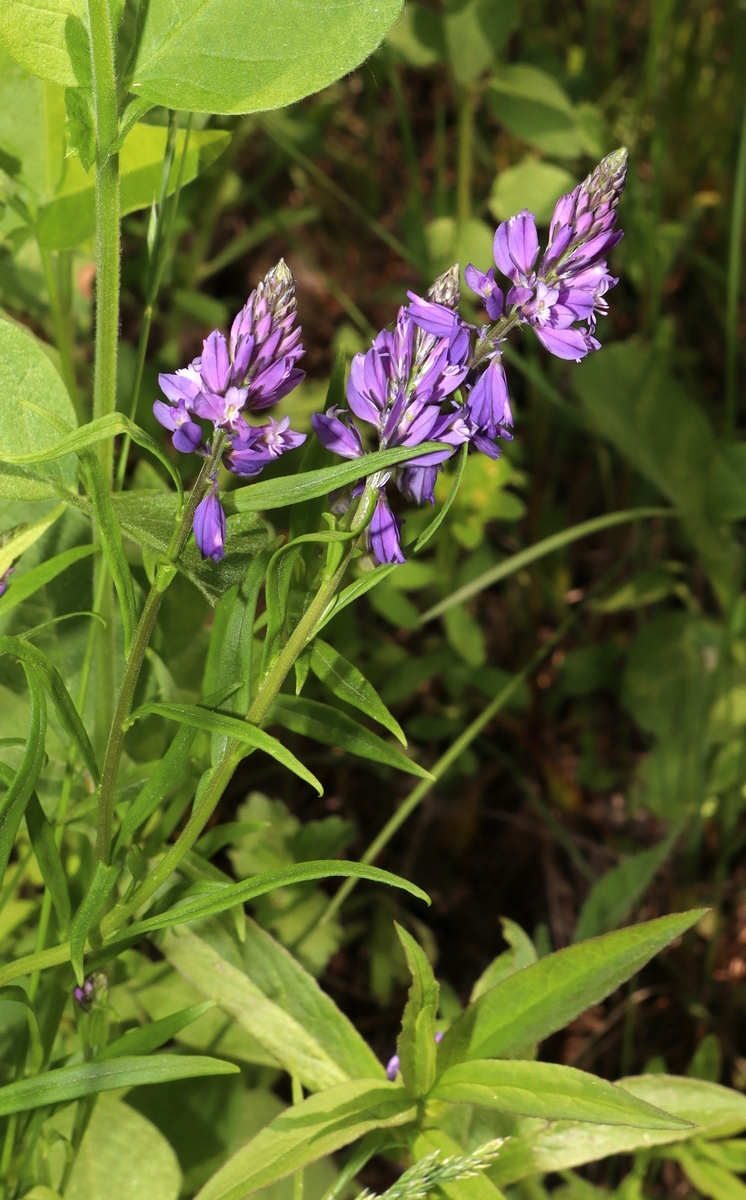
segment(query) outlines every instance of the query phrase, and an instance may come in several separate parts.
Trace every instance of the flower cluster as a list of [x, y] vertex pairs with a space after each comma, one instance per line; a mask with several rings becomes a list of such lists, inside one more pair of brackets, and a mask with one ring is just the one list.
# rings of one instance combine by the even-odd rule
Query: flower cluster
[[[179, 452], [209, 455], [211, 446], [199, 421], [209, 422], [215, 435], [219, 430], [225, 441], [224, 466], [239, 476], [255, 476], [276, 457], [302, 443], [306, 436], [289, 429], [289, 417], [278, 422], [272, 418], [260, 425], [249, 424], [245, 415], [272, 407], [304, 378], [304, 373], [296, 364], [302, 356], [301, 329], [295, 325], [296, 313], [295, 280], [283, 259], [261, 281], [235, 319], [228, 339], [217, 329], [204, 341], [202, 354], [176, 373], [159, 375], [159, 384], [167, 402], [158, 399], [152, 408], [158, 421], [172, 433], [172, 443]], [[216, 479], [195, 512], [194, 534], [202, 555], [217, 561], [224, 556], [225, 516], [218, 495]]]
[[495, 234], [493, 251], [496, 267], [512, 284], [505, 299], [492, 269], [486, 275], [470, 265], [465, 272], [467, 283], [482, 299], [491, 320], [531, 324], [544, 347], [558, 357], [578, 361], [600, 345], [594, 335], [597, 316], [607, 312], [606, 292], [618, 282], [609, 273], [605, 257], [624, 235], [615, 228], [618, 204], [625, 184], [628, 154], [624, 147], [607, 156], [583, 182], [557, 202], [551, 222], [547, 246], [537, 268], [539, 242], [534, 215], [525, 210], [500, 225]]
[[[311, 417], [315, 434], [326, 448], [345, 459], [363, 458], [371, 440], [373, 449], [407, 448], [414, 452], [428, 442], [428, 450], [368, 478], [377, 500], [366, 533], [369, 551], [379, 563], [401, 563], [400, 523], [386, 490], [390, 483], [413, 504], [434, 503], [434, 484], [443, 463], [465, 444], [494, 458], [500, 455], [500, 441], [511, 438], [513, 420], [501, 346], [511, 328], [530, 325], [546, 348], [561, 358], [579, 360], [600, 346], [595, 336], [597, 315], [607, 312], [606, 292], [618, 282], [609, 274], [606, 257], [623, 235], [615, 226], [627, 168], [626, 149], [609, 154], [579, 186], [557, 202], [542, 259], [535, 218], [525, 210], [498, 226], [493, 243], [495, 266], [510, 283], [506, 295], [491, 268], [486, 274], [469, 264], [464, 272], [467, 284], [481, 298], [492, 324], [478, 329], [459, 317], [459, 269], [456, 265], [435, 282], [424, 298], [408, 292], [409, 303], [400, 308], [394, 328], [381, 331], [368, 351], [354, 356], [346, 388], [347, 408], [336, 406]], [[229, 340], [216, 330], [205, 340], [202, 355], [184, 369], [158, 378], [167, 401], [154, 404], [155, 417], [172, 433], [173, 446], [181, 452], [211, 453], [199, 421], [209, 422], [221, 439], [223, 463], [237, 475], [256, 476], [272, 459], [303, 442], [304, 436], [289, 429], [289, 418], [252, 426], [245, 415], [271, 407], [304, 377], [296, 364], [303, 353], [296, 318], [295, 283], [283, 260], [260, 283], [234, 321]], [[194, 536], [203, 555], [217, 561], [224, 556], [226, 521], [214, 476], [194, 515]]]

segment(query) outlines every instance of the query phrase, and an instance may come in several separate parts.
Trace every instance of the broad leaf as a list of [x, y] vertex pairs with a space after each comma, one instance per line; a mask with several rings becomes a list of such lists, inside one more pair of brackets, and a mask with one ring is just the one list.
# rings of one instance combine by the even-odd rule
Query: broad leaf
[[23, 1079], [0, 1088], [0, 1116], [61, 1103], [101, 1092], [198, 1076], [236, 1073], [239, 1069], [226, 1061], [208, 1057], [165, 1054], [116, 1058], [110, 1061], [94, 1061], [51, 1070], [37, 1076]]
[[579, 124], [572, 104], [567, 95], [553, 77], [536, 67], [528, 64], [517, 63], [498, 67], [490, 80], [486, 92], [486, 101], [493, 113], [510, 133], [546, 152], [560, 156], [573, 157], [587, 149], [583, 129]]
[[313, 644], [310, 659], [310, 669], [334, 695], [363, 712], [396, 736], [401, 743], [406, 746], [406, 738], [399, 724], [386, 707], [375, 689], [357, 668], [328, 643], [316, 638]]
[[350, 1079], [382, 1079], [385, 1072], [366, 1042], [301, 964], [269, 934], [247, 918], [244, 941], [240, 942], [225, 922], [211, 921], [200, 928], [199, 935], [183, 928], [168, 932], [160, 943], [168, 959], [203, 996], [216, 1000], [272, 1057], [276, 1063], [298, 1074], [305, 1088], [316, 1091]]
[[279, 696], [273, 704], [266, 719], [268, 725], [276, 723], [296, 733], [301, 734], [321, 743], [341, 748], [359, 756], [426, 779], [432, 778], [425, 769], [345, 714], [322, 703], [284, 694]]
[[681, 1147], [676, 1150], [674, 1156], [695, 1188], [711, 1200], [746, 1200], [746, 1185], [736, 1177], [734, 1173], [721, 1164], [710, 1160], [697, 1152], [695, 1148]]
[[388, 1128], [405, 1124], [416, 1117], [416, 1109], [403, 1087], [395, 1084], [360, 1080], [339, 1084], [288, 1109], [277, 1117], [220, 1169], [198, 1194], [198, 1200], [238, 1200], [288, 1175], [321, 1157], [349, 1144], [373, 1129]]
[[315, 788], [319, 795], [323, 795], [323, 787], [315, 776], [280, 742], [256, 726], [241, 720], [196, 706], [181, 704], [148, 704], [137, 710], [130, 719], [130, 723], [149, 714], [161, 716], [166, 719], [234, 739], [253, 750], [263, 751]]
[[[437, 1190], [449, 1200], [504, 1200], [503, 1194], [487, 1176], [483, 1170], [470, 1177], [441, 1184]], [[437, 1153], [440, 1160], [460, 1156], [464, 1153], [462, 1146], [439, 1128], [427, 1128], [419, 1132], [411, 1147], [416, 1162]], [[501, 1147], [498, 1159], [504, 1151]]]
[[66, 46], [65, 25], [68, 17], [75, 15], [75, 0], [3, 0], [0, 10], [0, 45], [23, 67], [32, 74], [64, 86], [75, 86], [77, 82]]
[[69, 396], [62, 380], [37, 340], [26, 330], [0, 319], [0, 373], [3, 383], [0, 399], [0, 456], [6, 460], [0, 467], [0, 498], [36, 500], [56, 496], [54, 483], [74, 489], [77, 473], [77, 464], [74, 456], [69, 455], [61, 461], [35, 467], [8, 465], [7, 459], [55, 447], [60, 438], [52, 426], [24, 402], [30, 401], [74, 427], [75, 416]]
[[440, 1070], [463, 1060], [516, 1056], [566, 1024], [582, 1012], [603, 999], [634, 974], [657, 953], [698, 921], [705, 910], [694, 910], [637, 925], [554, 953], [516, 973], [484, 994], [465, 1010], [449, 1029], [439, 1047], [438, 1065]]
[[[74, 1163], [65, 1191], [65, 1200], [145, 1200], [176, 1200], [181, 1191], [181, 1173], [176, 1156], [168, 1142], [155, 1126], [129, 1104], [109, 1095], [102, 1095], [97, 1101]], [[52, 1120], [54, 1125], [73, 1114], [68, 1109], [62, 1116]]]
[[423, 950], [401, 926], [396, 923], [396, 931], [402, 946], [412, 980], [402, 1020], [402, 1028], [397, 1043], [397, 1048], [403, 1081], [410, 1095], [419, 1098], [428, 1094], [435, 1080], [436, 1062], [435, 1020], [437, 1016], [440, 990], [433, 974], [432, 968]]
[[613, 930], [623, 924], [636, 904], [640, 901], [659, 869], [667, 859], [672, 850], [678, 835], [675, 833], [652, 848], [631, 856], [609, 871], [592, 887], [579, 915], [573, 938], [575, 943]]
[[259, 0], [187, 0], [175, 10], [168, 0], [149, 0], [130, 89], [165, 107], [212, 113], [241, 113], [283, 107], [324, 87], [359, 65], [378, 45], [399, 11], [401, 0], [380, 0], [376, 3], [340, 0], [334, 6], [320, 5], [314, 0], [288, 0], [268, 6]]
[[622, 1088], [579, 1070], [550, 1063], [522, 1061], [473, 1060], [450, 1067], [440, 1077], [430, 1094], [431, 1098], [453, 1103], [470, 1104], [525, 1116], [557, 1120], [566, 1119], [635, 1126], [640, 1128], [679, 1130], [687, 1126], [686, 1122], [632, 1096]]

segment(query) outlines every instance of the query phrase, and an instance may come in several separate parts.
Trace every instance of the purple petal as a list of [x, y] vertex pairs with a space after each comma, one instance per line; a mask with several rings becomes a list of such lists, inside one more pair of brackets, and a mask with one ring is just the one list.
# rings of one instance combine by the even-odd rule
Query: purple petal
[[172, 442], [175, 449], [182, 453], [193, 453], [198, 449], [202, 442], [202, 429], [195, 422], [189, 421], [185, 421], [179, 425], [173, 433]]
[[555, 329], [549, 326], [540, 327], [536, 326], [534, 331], [544, 347], [553, 354], [562, 359], [580, 361], [592, 347], [588, 346], [583, 332], [577, 328]]
[[159, 374], [158, 379], [159, 385], [165, 396], [175, 404], [182, 400], [189, 405], [193, 402], [200, 390], [201, 382], [198, 373], [190, 368], [186, 368], [173, 374]]
[[388, 1062], [386, 1068], [386, 1074], [387, 1078], [390, 1082], [394, 1081], [400, 1069], [400, 1061], [399, 1056], [395, 1054]]
[[193, 528], [196, 542], [203, 558], [209, 558], [216, 562], [224, 558], [224, 550], [226, 527], [225, 514], [219, 499], [217, 486], [215, 483], [210, 491], [197, 507], [194, 517]]
[[231, 372], [231, 366], [228, 348], [224, 335], [219, 330], [214, 330], [204, 342], [201, 360], [201, 374], [207, 389], [214, 393], [219, 394], [225, 391], [229, 384]]
[[381, 491], [368, 531], [368, 538], [371, 551], [380, 564], [393, 563], [402, 563], [406, 561], [401, 550], [399, 536], [399, 522], [389, 506], [385, 494]]
[[426, 502], [434, 504], [434, 489], [438, 471], [438, 466], [407, 466], [397, 473], [397, 485], [402, 494], [413, 503], [420, 505]]
[[413, 322], [425, 331], [438, 337], [446, 337], [450, 335], [458, 318], [452, 310], [442, 305], [424, 299], [409, 291], [407, 292], [410, 303], [406, 311]]
[[494, 438], [498, 426], [506, 423], [512, 425], [512, 416], [506, 375], [499, 356], [494, 356], [471, 390], [466, 403], [468, 414], [479, 430], [485, 430]]
[[345, 458], [354, 459], [362, 456], [363, 452], [362, 440], [358, 431], [355, 427], [347, 424], [337, 417], [337, 408], [331, 407], [325, 414], [314, 413], [311, 419], [313, 429], [318, 439], [325, 448]]

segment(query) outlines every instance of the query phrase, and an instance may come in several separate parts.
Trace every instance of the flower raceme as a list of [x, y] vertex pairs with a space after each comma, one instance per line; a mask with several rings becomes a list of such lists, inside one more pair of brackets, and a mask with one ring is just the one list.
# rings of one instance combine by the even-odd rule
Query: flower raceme
[[[465, 271], [466, 283], [481, 299], [492, 324], [477, 329], [459, 316], [459, 269], [456, 265], [437, 279], [424, 298], [410, 292], [392, 330], [381, 330], [366, 353], [354, 355], [346, 388], [347, 407], [337, 406], [312, 416], [313, 432], [327, 449], [345, 459], [363, 458], [369, 443], [378, 448], [438, 446], [368, 480], [377, 493], [376, 503], [365, 535], [370, 553], [380, 563], [402, 563], [401, 522], [390, 505], [390, 484], [413, 504], [434, 503], [434, 485], [442, 464], [464, 445], [497, 458], [501, 440], [511, 439], [512, 411], [500, 347], [512, 327], [530, 325], [546, 349], [560, 358], [579, 360], [600, 345], [595, 336], [596, 317], [607, 312], [606, 294], [618, 281], [609, 274], [606, 257], [623, 235], [615, 226], [627, 168], [627, 150], [622, 148], [607, 156], [581, 184], [557, 202], [542, 258], [535, 217], [525, 210], [499, 225], [492, 244], [495, 266], [485, 273], [470, 264]], [[229, 339], [216, 329], [204, 342], [202, 355], [183, 370], [158, 376], [165, 399], [156, 401], [153, 411], [180, 453], [210, 454], [202, 421], [224, 438], [223, 464], [238, 476], [254, 477], [273, 459], [302, 443], [306, 436], [289, 429], [289, 417], [252, 425], [245, 416], [272, 407], [305, 377], [297, 363], [304, 353], [296, 320], [295, 281], [283, 259], [261, 281], [233, 322]], [[219, 561], [224, 555], [226, 525], [215, 476], [195, 512], [194, 534], [203, 557]], [[506, 290], [498, 284], [495, 269], [509, 282]], [[351, 495], [362, 493], [362, 482]]]
[[[240, 476], [256, 476], [273, 459], [304, 442], [306, 436], [289, 429], [289, 418], [252, 426], [245, 415], [271, 408], [304, 378], [304, 373], [296, 364], [303, 354], [300, 327], [296, 326], [295, 280], [283, 259], [259, 283], [235, 319], [228, 339], [217, 329], [204, 341], [202, 355], [174, 374], [159, 374], [159, 383], [166, 400], [157, 400], [153, 407], [157, 420], [172, 433], [172, 443], [178, 452], [207, 455], [211, 450], [200, 421], [211, 423], [214, 434], [221, 430], [225, 440], [224, 463], [229, 470]], [[212, 478], [209, 492], [196, 509], [193, 529], [202, 556], [217, 561], [224, 557], [225, 517], [218, 495], [217, 482]]]

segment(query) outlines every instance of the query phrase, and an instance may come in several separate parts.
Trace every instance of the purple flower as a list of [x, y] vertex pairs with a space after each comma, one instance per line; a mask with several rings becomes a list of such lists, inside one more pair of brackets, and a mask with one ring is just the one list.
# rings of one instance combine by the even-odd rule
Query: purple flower
[[400, 1068], [400, 1061], [399, 1056], [395, 1054], [391, 1058], [387, 1064], [386, 1069], [386, 1075], [388, 1080], [392, 1082], [395, 1080]]
[[211, 489], [197, 507], [194, 517], [193, 528], [196, 542], [203, 558], [209, 558], [216, 562], [224, 558], [224, 549], [226, 529], [226, 521], [225, 514], [219, 499], [217, 480], [213, 479]]
[[[501, 224], [496, 231], [493, 248], [495, 265], [512, 283], [506, 299], [506, 321], [531, 324], [544, 347], [560, 358], [579, 360], [601, 345], [593, 335], [598, 315], [609, 311], [605, 293], [618, 282], [609, 272], [604, 258], [623, 236], [615, 227], [618, 204], [625, 184], [628, 155], [624, 147], [605, 157], [590, 175], [570, 193], [558, 199], [551, 222], [547, 247], [537, 267], [539, 243], [534, 215], [525, 210]], [[470, 287], [482, 297], [492, 321], [499, 319], [493, 272], [484, 275], [471, 265], [465, 271]]]
[[15, 564], [11, 564], [0, 576], [0, 597], [5, 593], [9, 585], [10, 579], [15, 568]]
[[502, 291], [495, 281], [494, 270], [492, 268], [485, 274], [471, 264], [464, 269], [465, 280], [469, 288], [482, 298], [486, 310], [491, 320], [496, 321], [501, 317], [504, 303], [504, 297]]
[[[210, 445], [198, 420], [209, 422], [225, 441], [225, 465], [238, 475], [256, 476], [272, 459], [304, 442], [305, 436], [289, 429], [289, 418], [254, 427], [246, 419], [246, 414], [270, 407], [289, 393], [305, 376], [296, 364], [303, 354], [300, 328], [296, 326], [295, 280], [282, 259], [257, 286], [233, 322], [229, 340], [217, 329], [204, 340], [202, 354], [187, 367], [158, 377], [165, 400], [156, 400], [152, 409], [159, 423], [172, 433], [172, 442], [177, 452], [210, 455]], [[222, 558], [226, 524], [215, 486], [196, 510], [194, 532], [203, 557]]]
[[399, 539], [400, 525], [383, 491], [387, 482], [392, 479], [405, 496], [416, 503], [433, 502], [436, 471], [473, 432], [462, 406], [453, 401], [453, 395], [467, 378], [470, 353], [470, 332], [450, 305], [458, 303], [458, 275], [451, 271], [439, 279], [424, 299], [410, 293], [410, 306], [400, 308], [394, 332], [381, 331], [367, 352], [354, 356], [347, 385], [348, 412], [335, 407], [312, 417], [313, 430], [326, 448], [346, 459], [359, 458], [364, 454], [362, 435], [352, 421], [352, 415], [374, 429], [380, 449], [401, 446], [415, 448], [430, 440], [443, 448], [380, 475], [378, 502], [367, 533], [369, 549], [380, 563], [404, 562]]

